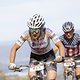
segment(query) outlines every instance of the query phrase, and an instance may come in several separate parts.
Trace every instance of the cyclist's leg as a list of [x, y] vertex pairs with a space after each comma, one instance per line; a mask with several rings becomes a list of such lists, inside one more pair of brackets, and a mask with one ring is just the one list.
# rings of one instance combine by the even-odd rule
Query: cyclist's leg
[[76, 68], [75, 73], [76, 71], [76, 80], [80, 80], [80, 68]]
[[76, 65], [75, 74], [76, 72], [76, 80], [80, 80], [80, 56], [77, 56], [75, 61]]
[[64, 66], [64, 80], [66, 80], [67, 73], [68, 67]]
[[47, 73], [46, 71], [47, 75], [46, 77], [47, 79], [48, 80], [56, 80], [57, 74], [57, 65], [54, 61], [54, 63], [48, 64], [46, 64], [46, 69]]
[[[46, 65], [47, 73], [47, 79], [50, 80], [56, 80], [57, 74], [57, 63], [56, 62]], [[51, 61], [53, 62], [55, 57], [54, 54], [55, 53], [51, 50], [49, 53], [49, 56], [47, 57], [48, 59], [47, 60], [48, 62]]]
[[[43, 60], [44, 56], [45, 58], [45, 54], [43, 55], [38, 55], [31, 52], [30, 59], [30, 64], [31, 66], [35, 66], [35, 65], [31, 63], [35, 60], [39, 61]], [[32, 78], [37, 78], [36, 77], [37, 75], [35, 71], [29, 71], [31, 70], [28, 71], [30, 79], [32, 80]], [[34, 79], [34, 80], [35, 80], [36, 79]]]
[[[35, 71], [31, 71], [29, 67], [28, 73], [28, 77], [29, 75], [30, 80], [32, 80], [32, 78], [35, 78], [36, 74], [36, 72]], [[35, 65], [31, 63], [33, 62], [32, 61], [35, 59], [30, 59], [30, 67], [33, 66]]]
[[[65, 60], [64, 61], [64, 80], [66, 80], [68, 78], [69, 72], [68, 73], [69, 69], [68, 62], [70, 62], [70, 58]], [[72, 74], [71, 76], [73, 76]]]
[[[47, 75], [48, 80], [56, 80], [57, 73], [56, 72], [52, 70], [51, 72], [49, 69], [48, 73], [48, 77]], [[53, 74], [53, 75], [52, 76], [52, 74]]]
[[[35, 59], [36, 61], [36, 58], [37, 56], [31, 52], [30, 56], [30, 60], [29, 63], [30, 67], [33, 66], [35, 65], [32, 63]], [[31, 80], [33, 79], [31, 78], [35, 78], [36, 74], [36, 72], [35, 71], [31, 71], [29, 67], [28, 71], [28, 75], [30, 79]]]

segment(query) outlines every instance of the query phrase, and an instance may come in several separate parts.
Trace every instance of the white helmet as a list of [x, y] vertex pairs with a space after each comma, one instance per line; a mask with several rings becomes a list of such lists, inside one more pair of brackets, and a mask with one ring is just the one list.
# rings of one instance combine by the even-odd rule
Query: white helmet
[[45, 22], [43, 17], [38, 14], [36, 14], [32, 16], [27, 23], [27, 26], [30, 28], [35, 28], [33, 29], [40, 28], [43, 26], [44, 26]]
[[62, 27], [63, 27], [63, 31], [66, 32], [68, 32], [74, 30], [74, 24], [71, 22], [65, 22]]

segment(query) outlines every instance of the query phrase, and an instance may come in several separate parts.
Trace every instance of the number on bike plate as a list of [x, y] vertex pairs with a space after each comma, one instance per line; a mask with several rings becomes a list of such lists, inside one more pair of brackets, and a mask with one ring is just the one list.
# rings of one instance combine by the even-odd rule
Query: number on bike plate
[[40, 66], [35, 66], [30, 68], [30, 71], [39, 71], [44, 69], [44, 66], [42, 65]]

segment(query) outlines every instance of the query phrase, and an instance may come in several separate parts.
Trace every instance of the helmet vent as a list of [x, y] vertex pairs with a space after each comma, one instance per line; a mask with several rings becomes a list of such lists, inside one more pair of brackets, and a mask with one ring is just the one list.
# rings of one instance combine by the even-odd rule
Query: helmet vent
[[27, 26], [30, 28], [38, 28], [43, 27], [41, 26], [45, 24], [44, 18], [38, 14], [36, 14], [32, 16], [27, 23]]

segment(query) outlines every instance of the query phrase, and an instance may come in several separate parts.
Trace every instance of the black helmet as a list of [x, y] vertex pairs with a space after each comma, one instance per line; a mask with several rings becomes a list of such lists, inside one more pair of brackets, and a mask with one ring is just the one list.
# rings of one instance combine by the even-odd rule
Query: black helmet
[[74, 24], [71, 22], [65, 22], [62, 27], [63, 27], [63, 31], [66, 32], [68, 32], [74, 30]]

